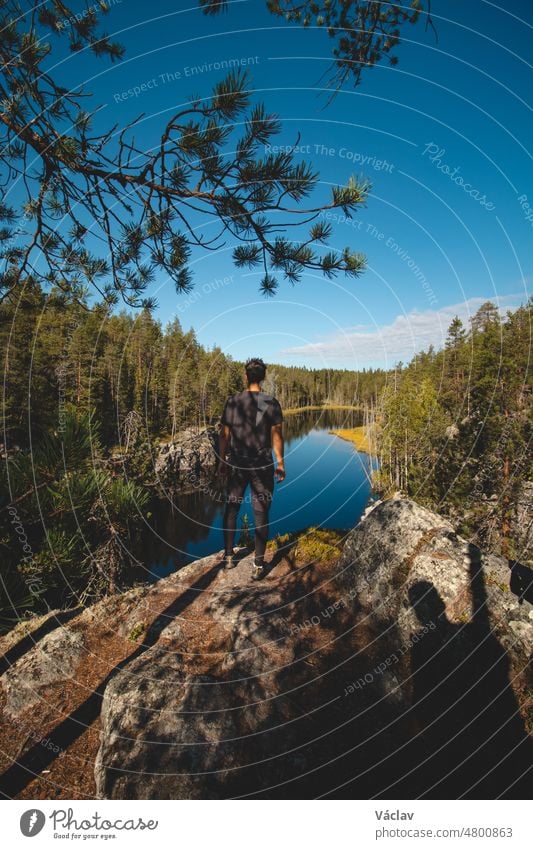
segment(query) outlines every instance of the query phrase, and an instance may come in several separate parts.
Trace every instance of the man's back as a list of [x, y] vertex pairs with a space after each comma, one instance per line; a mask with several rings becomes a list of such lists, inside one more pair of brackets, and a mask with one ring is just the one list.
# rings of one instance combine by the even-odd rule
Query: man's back
[[255, 458], [271, 451], [271, 430], [273, 426], [281, 424], [283, 417], [280, 404], [274, 397], [265, 393], [247, 390], [229, 397], [226, 402], [221, 421], [231, 429], [231, 453], [237, 457]]
[[[225, 568], [233, 568], [236, 564], [233, 547], [236, 529], [237, 517], [246, 489], [250, 485], [255, 531], [255, 553], [252, 570], [252, 580], [258, 580], [264, 576], [264, 558], [268, 538], [270, 505], [272, 500], [275, 480], [279, 482], [285, 479], [284, 450], [282, 427], [282, 411], [278, 401], [262, 391], [261, 385], [266, 375], [266, 366], [261, 358], [250, 358], [245, 365], [246, 391], [235, 394], [227, 399], [221, 419], [219, 439], [219, 474], [227, 476], [226, 503], [223, 520], [224, 524], [224, 550]], [[275, 468], [272, 451], [276, 460]], [[230, 456], [227, 461], [228, 447]]]

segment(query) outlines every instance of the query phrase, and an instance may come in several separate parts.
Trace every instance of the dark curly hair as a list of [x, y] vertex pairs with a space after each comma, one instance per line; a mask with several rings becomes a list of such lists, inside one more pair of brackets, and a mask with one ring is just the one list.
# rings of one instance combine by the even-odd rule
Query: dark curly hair
[[247, 380], [249, 384], [262, 382], [265, 378], [266, 370], [266, 366], [262, 359], [254, 357], [248, 360], [245, 365]]

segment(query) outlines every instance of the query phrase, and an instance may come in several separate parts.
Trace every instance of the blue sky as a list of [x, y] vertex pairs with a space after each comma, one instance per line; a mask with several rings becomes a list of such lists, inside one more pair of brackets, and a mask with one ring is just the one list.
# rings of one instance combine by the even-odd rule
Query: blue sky
[[176, 295], [172, 282], [161, 275], [151, 289], [160, 303], [156, 313], [163, 323], [177, 315], [185, 329], [193, 326], [200, 341], [208, 347], [217, 344], [237, 359], [259, 354], [268, 362], [354, 368], [393, 365], [432, 343], [439, 346], [454, 313], [466, 320], [486, 298], [508, 310], [525, 301], [533, 272], [533, 220], [527, 220], [527, 202], [533, 207], [532, 155], [527, 150], [533, 127], [528, 97], [532, 88], [531, 65], [527, 64], [533, 24], [533, 7], [529, 0], [510, 0], [503, 8], [483, 0], [433, 0], [432, 10], [439, 41], [421, 25], [405, 29], [397, 68], [383, 64], [367, 72], [356, 91], [348, 84], [328, 106], [322, 76], [329, 66], [332, 43], [323, 30], [289, 25], [268, 14], [261, 0], [230, 3], [227, 14], [208, 19], [190, 2], [111, 0], [105, 29], [127, 48], [124, 60], [113, 65], [76, 55], [61, 67], [71, 83], [84, 81], [94, 106], [101, 104], [100, 124], [125, 123], [143, 111], [144, 117], [135, 137], [146, 148], [156, 143], [166, 120], [193, 92], [205, 97], [223, 73], [208, 66], [231, 58], [248, 59], [255, 97], [278, 114], [284, 124], [278, 144], [293, 144], [297, 137], [321, 178], [318, 196], [328, 200], [331, 184], [344, 183], [352, 174], [369, 178], [373, 185], [367, 207], [350, 222], [334, 219], [333, 247], [361, 250], [368, 256], [368, 271], [357, 280], [340, 276], [333, 282], [309, 273], [295, 287], [281, 281], [277, 296], [267, 301], [258, 291], [258, 275], [233, 268], [230, 243], [215, 254], [193, 253], [196, 287], [193, 295]]

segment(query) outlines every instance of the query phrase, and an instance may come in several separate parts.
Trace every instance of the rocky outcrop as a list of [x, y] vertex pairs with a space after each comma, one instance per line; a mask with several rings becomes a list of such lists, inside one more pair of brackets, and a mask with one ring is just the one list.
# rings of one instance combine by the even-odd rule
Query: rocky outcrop
[[4, 711], [11, 720], [38, 704], [52, 685], [73, 677], [83, 652], [83, 637], [78, 631], [64, 627], [60, 627], [44, 637], [33, 650], [24, 655], [14, 664], [7, 669], [2, 679], [2, 687], [6, 697]]
[[[420, 624], [416, 604], [412, 604], [413, 586], [421, 582], [431, 582], [435, 591], [442, 599], [442, 614], [452, 623], [461, 624], [475, 616], [484, 618], [493, 633], [501, 639], [510, 655], [523, 668], [533, 644], [533, 607], [511, 591], [513, 564], [500, 557], [491, 554], [483, 555], [475, 546], [458, 536], [447, 520], [409, 500], [397, 497], [377, 505], [347, 538], [342, 555], [337, 565], [339, 582], [354, 589], [358, 603], [375, 621], [386, 623], [394, 621], [401, 636], [409, 636]], [[478, 589], [479, 598], [474, 597]]]
[[483, 555], [476, 547], [457, 535], [448, 521], [406, 499], [396, 498], [379, 504], [349, 536], [338, 564], [338, 582], [354, 589], [358, 603], [378, 627], [394, 623], [396, 636], [404, 643], [424, 624], [433, 620], [437, 629], [445, 622], [459, 628], [473, 622], [500, 640], [514, 668], [514, 679], [525, 679], [533, 640], [533, 607], [525, 599], [528, 587], [524, 586], [524, 593], [513, 592], [515, 564], [493, 554]]
[[524, 481], [521, 486], [517, 501], [516, 510], [511, 523], [511, 536], [514, 541], [518, 557], [520, 561], [529, 564], [533, 563], [533, 482], [529, 481]]
[[[244, 553], [234, 570], [221, 570], [219, 556], [204, 558], [150, 587], [138, 588], [104, 601], [71, 620], [67, 626], [82, 637], [82, 654], [63, 679], [51, 681], [39, 690], [39, 728], [65, 755], [55, 761], [36, 744], [22, 755], [23, 772], [9, 774], [12, 789], [22, 785], [33, 799], [46, 780], [63, 789], [65, 798], [98, 796], [102, 798], [309, 798], [326, 794], [335, 797], [434, 798], [518, 796], [523, 792], [532, 747], [526, 733], [530, 651], [533, 634], [533, 606], [512, 591], [512, 573], [506, 560], [482, 553], [456, 534], [448, 521], [406, 499], [399, 497], [376, 504], [336, 551], [336, 542], [319, 547], [304, 535], [270, 546], [271, 570], [261, 583], [250, 582], [251, 557]], [[28, 771], [42, 776], [27, 790]], [[94, 763], [94, 784], [87, 779], [87, 763]], [[31, 723], [31, 709], [18, 718]], [[57, 704], [62, 704], [62, 722], [57, 721]]]
[[[492, 701], [491, 723], [477, 721], [479, 691], [444, 718], [445, 727], [459, 734], [469, 725], [469, 737], [481, 745], [496, 718], [505, 749], [524, 735], [510, 679], [518, 691], [526, 682], [528, 655], [533, 636], [532, 607], [509, 593], [509, 566], [499, 558], [486, 558], [456, 535], [448, 522], [408, 500], [396, 499], [378, 505], [349, 536], [324, 593], [312, 582], [308, 600], [298, 599], [299, 616], [285, 615], [294, 603], [280, 581], [246, 593], [223, 575], [197, 615], [206, 632], [211, 629], [208, 653], [191, 663], [198, 639], [181, 632], [179, 641], [155, 647], [112, 681], [105, 694], [102, 715], [102, 742], [96, 767], [98, 792], [104, 797], [212, 798], [274, 791], [279, 782], [299, 783], [288, 763], [287, 752], [297, 750], [297, 772], [315, 770], [327, 753], [314, 736], [325, 733], [334, 752], [340, 741], [331, 715], [309, 718], [330, 699], [337, 700], [351, 696], [354, 708], [372, 706], [378, 726], [391, 718], [399, 725], [402, 715], [413, 709], [406, 728], [397, 731], [405, 745], [420, 735], [416, 754], [442, 742], [442, 729], [432, 729], [451, 696], [460, 702], [466, 690], [481, 687], [484, 705]], [[415, 708], [430, 685], [434, 688], [435, 669], [417, 670], [432, 663], [449, 677], [437, 706]], [[348, 661], [354, 649], [361, 651], [362, 633], [374, 643], [363, 647], [363, 665]], [[354, 669], [352, 678], [342, 690], [334, 665], [344, 663], [344, 675]], [[335, 717], [346, 722], [351, 713], [345, 702]], [[361, 741], [358, 733], [344, 737], [344, 747]], [[452, 770], [453, 750], [439, 761]], [[464, 776], [467, 785], [474, 784], [470, 768]], [[428, 778], [423, 770], [417, 780], [423, 784]], [[346, 636], [357, 622], [359, 633]], [[491, 743], [499, 758], [502, 745]], [[461, 740], [461, 759], [466, 752]]]
[[358, 608], [365, 618], [368, 631], [380, 644], [380, 661], [356, 684], [381, 692], [401, 710], [410, 711], [415, 745], [421, 753], [413, 759], [425, 756], [427, 766], [416, 770], [427, 793], [447, 798], [503, 794], [516, 781], [510, 795], [523, 793], [532, 758], [531, 743], [526, 731], [531, 730], [531, 649], [533, 645], [533, 608], [530, 603], [533, 572], [518, 564], [490, 554], [485, 555], [474, 545], [458, 536], [448, 521], [408, 500], [397, 497], [377, 506], [349, 536], [338, 564], [338, 582], [355, 590]]
[[[298, 695], [298, 685], [306, 687], [313, 665], [307, 643], [318, 649], [330, 639], [326, 630], [315, 628], [317, 597], [313, 598], [314, 579], [309, 575], [292, 576], [293, 566], [284, 559], [259, 587], [250, 583], [251, 559], [248, 555], [231, 572], [219, 571], [215, 560], [203, 564], [216, 572], [213, 582], [191, 597], [187, 613], [180, 617], [179, 633], [172, 632], [173, 620], [161, 622], [159, 642], [113, 679], [106, 690], [102, 707], [102, 742], [95, 767], [97, 793], [104, 798], [134, 797], [153, 798], [223, 798], [247, 789], [257, 790], [257, 779], [262, 771], [268, 786], [298, 775], [302, 758], [297, 755], [292, 768], [285, 755], [288, 739], [294, 744], [304, 732], [303, 728], [286, 733], [297, 716], [306, 716], [306, 701]], [[326, 579], [328, 568], [318, 566], [317, 571]], [[297, 599], [310, 590], [309, 603]]]
[[215, 428], [189, 428], [181, 432], [175, 440], [162, 444], [156, 457], [155, 470], [157, 481], [165, 487], [179, 488], [181, 492], [191, 491], [200, 487], [213, 476], [217, 464], [216, 445], [217, 436]]

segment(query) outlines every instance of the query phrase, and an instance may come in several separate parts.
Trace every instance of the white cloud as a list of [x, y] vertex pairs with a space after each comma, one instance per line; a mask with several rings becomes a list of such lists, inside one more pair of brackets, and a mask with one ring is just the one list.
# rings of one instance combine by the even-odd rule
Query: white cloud
[[[387, 368], [399, 361], [407, 362], [418, 352], [425, 350], [431, 345], [438, 349], [443, 346], [451, 320], [457, 315], [468, 329], [470, 319], [488, 298], [475, 297], [461, 303], [443, 307], [438, 310], [412, 311], [405, 315], [399, 315], [390, 324], [377, 328], [351, 327], [309, 344], [288, 348], [280, 353], [286, 357], [295, 357], [302, 363], [309, 358], [318, 359], [321, 363], [312, 363], [316, 367], [336, 367], [343, 366], [355, 368], [380, 365]], [[518, 307], [524, 300], [524, 293], [501, 296], [497, 300], [502, 315], [508, 310]]]

